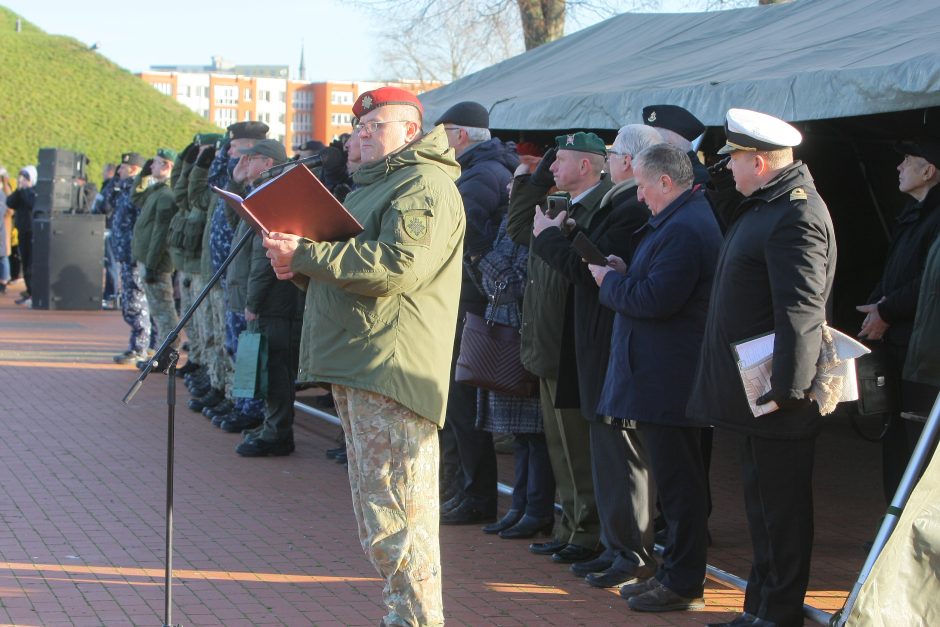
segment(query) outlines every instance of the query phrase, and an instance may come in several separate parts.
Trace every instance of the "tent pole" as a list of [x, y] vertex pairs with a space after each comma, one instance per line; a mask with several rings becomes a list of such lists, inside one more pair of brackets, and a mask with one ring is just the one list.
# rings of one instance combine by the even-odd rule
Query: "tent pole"
[[938, 395], [927, 420], [926, 424], [891, 503], [887, 510], [870, 552], [855, 584], [842, 610], [834, 615], [832, 624], [843, 627], [846, 623], [859, 594], [861, 588], [867, 579], [879, 555], [897, 524], [899, 518], [924, 468], [930, 460], [932, 448], [937, 439], [937, 435], [940, 430], [940, 395]]

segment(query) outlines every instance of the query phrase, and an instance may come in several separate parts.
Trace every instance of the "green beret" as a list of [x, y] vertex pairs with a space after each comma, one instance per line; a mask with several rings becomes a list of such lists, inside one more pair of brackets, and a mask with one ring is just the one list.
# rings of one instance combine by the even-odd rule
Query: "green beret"
[[557, 136], [556, 141], [558, 150], [568, 150], [591, 153], [606, 156], [606, 146], [603, 140], [595, 134], [591, 132], [577, 132], [572, 134]]
[[160, 157], [169, 161], [175, 161], [178, 155], [177, 151], [169, 148], [160, 148], [156, 150], [156, 155]]
[[223, 135], [219, 133], [200, 133], [195, 136], [194, 141], [198, 146], [214, 145], [223, 138]]

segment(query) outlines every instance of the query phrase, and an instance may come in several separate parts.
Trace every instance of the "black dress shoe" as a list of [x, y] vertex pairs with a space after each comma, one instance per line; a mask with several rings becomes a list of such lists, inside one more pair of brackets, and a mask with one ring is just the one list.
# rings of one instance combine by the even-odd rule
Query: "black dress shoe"
[[501, 519], [491, 524], [487, 525], [482, 528], [482, 531], [487, 534], [496, 534], [515, 525], [523, 516], [524, 511], [516, 509], [509, 509]]
[[450, 499], [442, 503], [440, 507], [440, 511], [442, 516], [447, 513], [461, 505], [465, 497], [461, 494], [457, 494]]
[[540, 533], [547, 535], [551, 534], [552, 529], [554, 525], [554, 516], [550, 516], [545, 518], [539, 518], [525, 514], [514, 526], [499, 532], [499, 536], [504, 539], [524, 539], [531, 538]]
[[215, 405], [224, 400], [224, 392], [213, 388], [207, 395], [190, 399], [188, 406], [192, 411], [199, 412], [205, 407], [209, 406], [210, 407]]
[[569, 544], [552, 555], [552, 561], [556, 563], [571, 563], [591, 560], [598, 556], [599, 550], [573, 544]]
[[647, 566], [641, 566], [633, 568], [625, 569], [612, 567], [604, 571], [590, 573], [585, 576], [585, 581], [593, 587], [602, 588], [609, 588], [618, 587], [628, 584], [636, 583], [640, 580], [645, 580], [655, 575], [655, 569]]
[[492, 521], [495, 517], [495, 512], [496, 508], [495, 503], [489, 504], [482, 504], [476, 503], [469, 499], [466, 499], [457, 507], [440, 516], [440, 525], [457, 525], [476, 524], [482, 522]]
[[573, 574], [580, 577], [584, 577], [591, 573], [597, 573], [605, 571], [612, 567], [613, 561], [603, 556], [584, 562], [573, 563], [569, 569]]
[[291, 454], [295, 449], [292, 438], [283, 441], [271, 442], [257, 438], [250, 438], [242, 441], [236, 448], [236, 453], [241, 456], [246, 457], [279, 456], [285, 456]]
[[706, 627], [747, 627], [755, 624], [756, 616], [746, 612], [739, 615], [730, 621], [718, 623], [710, 623], [706, 624]]
[[535, 554], [542, 555], [551, 555], [564, 548], [567, 546], [567, 542], [553, 539], [547, 542], [537, 543], [533, 543], [529, 545], [529, 551]]
[[259, 418], [247, 416], [238, 412], [237, 411], [219, 425], [222, 431], [229, 433], [239, 433], [245, 430], [254, 428], [262, 424], [263, 420]]
[[335, 461], [337, 464], [346, 465], [348, 464], [348, 458], [347, 453], [345, 450], [335, 455]]
[[239, 411], [233, 408], [230, 412], [224, 413], [214, 412], [211, 419], [211, 423], [213, 426], [221, 428], [222, 424], [228, 421], [237, 419], [241, 414]]
[[340, 453], [345, 453], [346, 449], [345, 443], [344, 445], [333, 448], [327, 449], [325, 453], [327, 458], [331, 459], [335, 459]]

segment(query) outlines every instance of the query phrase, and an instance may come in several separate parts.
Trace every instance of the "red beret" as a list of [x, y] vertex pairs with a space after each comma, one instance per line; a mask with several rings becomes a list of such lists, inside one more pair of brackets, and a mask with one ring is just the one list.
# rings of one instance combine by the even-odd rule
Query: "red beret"
[[379, 107], [387, 105], [407, 105], [415, 107], [423, 116], [423, 108], [420, 102], [414, 94], [401, 88], [388, 86], [364, 92], [358, 98], [353, 106], [353, 113], [358, 119], [371, 111]]

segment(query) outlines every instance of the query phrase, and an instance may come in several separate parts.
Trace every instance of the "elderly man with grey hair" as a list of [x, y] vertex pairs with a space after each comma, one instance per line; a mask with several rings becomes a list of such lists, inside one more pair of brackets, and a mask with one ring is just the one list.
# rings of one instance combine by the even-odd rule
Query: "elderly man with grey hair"
[[721, 242], [720, 228], [703, 193], [693, 186], [693, 169], [684, 151], [672, 145], [662, 144], [648, 148], [635, 157], [636, 196], [647, 204], [653, 216], [636, 235], [641, 238], [626, 272], [622, 264], [590, 265], [590, 271], [600, 289], [599, 302], [616, 312], [609, 362], [597, 413], [635, 425], [635, 434], [648, 458], [667, 528], [662, 564], [652, 577], [620, 587], [632, 610], [657, 612], [704, 608], [703, 593], [707, 551], [705, 474], [700, 451], [700, 426], [685, 415], [704, 330], [710, 292]]
[[[537, 212], [533, 251], [574, 285], [574, 305], [565, 323], [565, 332], [574, 334], [574, 355], [562, 354], [559, 377], [558, 401], [566, 406], [580, 406], [583, 418], [588, 421], [592, 476], [597, 505], [603, 551], [596, 559], [571, 565], [571, 571], [596, 587], [615, 587], [653, 575], [656, 561], [653, 551], [652, 509], [655, 499], [651, 495], [650, 479], [644, 452], [635, 432], [627, 422], [596, 411], [607, 368], [614, 317], [613, 311], [601, 305], [598, 299], [599, 291], [585, 263], [562, 228], [563, 215], [551, 220]], [[599, 214], [592, 225], [575, 225], [573, 237], [581, 229], [603, 254], [616, 256], [620, 263], [629, 264], [636, 242], [632, 234], [649, 219], [649, 210], [638, 198], [633, 162], [636, 154], [663, 141], [654, 128], [632, 123], [621, 128], [612, 146], [607, 152], [609, 173], [613, 186], [601, 200]]]

